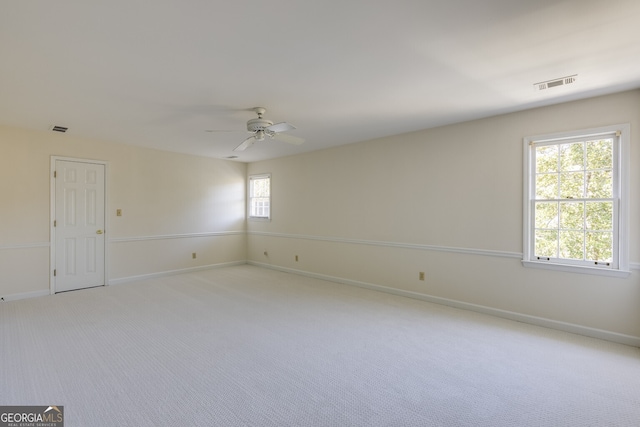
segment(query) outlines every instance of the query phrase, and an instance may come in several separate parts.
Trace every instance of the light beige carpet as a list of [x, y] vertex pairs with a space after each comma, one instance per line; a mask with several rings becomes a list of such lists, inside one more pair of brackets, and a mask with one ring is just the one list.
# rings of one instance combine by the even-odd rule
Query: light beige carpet
[[64, 405], [66, 427], [135, 426], [613, 426], [640, 426], [640, 349], [523, 324], [424, 302], [251, 266], [237, 266], [0, 304], [0, 405]]

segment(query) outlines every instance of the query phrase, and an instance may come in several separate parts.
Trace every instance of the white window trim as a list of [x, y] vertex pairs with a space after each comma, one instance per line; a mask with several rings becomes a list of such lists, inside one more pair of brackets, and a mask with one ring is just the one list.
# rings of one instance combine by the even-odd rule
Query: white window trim
[[[254, 174], [249, 176], [247, 182], [247, 216], [248, 220], [255, 221], [271, 221], [272, 210], [271, 195], [271, 173], [262, 173], [260, 174]], [[251, 216], [251, 181], [254, 179], [263, 179], [265, 178], [269, 178], [269, 216], [265, 217], [259, 216]]]
[[[523, 140], [523, 257], [522, 264], [527, 267], [578, 273], [599, 275], [624, 278], [630, 276], [629, 261], [629, 204], [630, 162], [629, 158], [630, 150], [630, 124], [619, 124], [610, 126], [567, 132], [526, 137]], [[592, 136], [615, 132], [620, 132], [617, 161], [618, 174], [613, 179], [619, 179], [619, 185], [618, 200], [618, 245], [617, 249], [618, 257], [618, 268], [604, 268], [573, 265], [556, 262], [542, 261], [535, 260], [533, 255], [533, 228], [531, 222], [533, 218], [532, 208], [533, 204], [531, 195], [534, 182], [535, 167], [531, 153], [533, 142], [540, 142], [574, 138], [580, 136]]]

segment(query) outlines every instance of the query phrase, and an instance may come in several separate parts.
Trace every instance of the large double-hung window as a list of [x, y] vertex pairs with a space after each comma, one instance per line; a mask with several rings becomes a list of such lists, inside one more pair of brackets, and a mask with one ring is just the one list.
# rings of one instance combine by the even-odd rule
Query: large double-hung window
[[525, 138], [525, 156], [524, 257], [523, 261], [526, 266], [548, 268], [589, 273], [624, 276], [628, 274], [627, 234], [628, 186], [628, 166], [629, 125], [614, 126], [568, 133]]

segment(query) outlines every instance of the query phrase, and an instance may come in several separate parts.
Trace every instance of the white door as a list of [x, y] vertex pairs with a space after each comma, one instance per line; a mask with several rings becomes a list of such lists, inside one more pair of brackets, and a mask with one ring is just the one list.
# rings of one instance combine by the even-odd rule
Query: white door
[[105, 285], [105, 165], [87, 162], [55, 160], [55, 216], [54, 223], [55, 243], [54, 290], [58, 292]]

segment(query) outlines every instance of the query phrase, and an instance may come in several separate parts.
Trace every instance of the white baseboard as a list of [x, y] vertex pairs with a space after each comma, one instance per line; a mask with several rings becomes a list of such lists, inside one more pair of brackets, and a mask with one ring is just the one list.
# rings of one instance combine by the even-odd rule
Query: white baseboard
[[[118, 285], [141, 280], [167, 276], [212, 269], [240, 265], [245, 265], [247, 261], [243, 260], [242, 261], [238, 261], [194, 267], [190, 268], [173, 270], [146, 274], [113, 279], [108, 280], [107, 285]], [[5, 295], [0, 295], [0, 303], [3, 302], [13, 301], [23, 299], [50, 295], [50, 290], [43, 290], [41, 291], [36, 291]]]
[[243, 260], [241, 261], [237, 261], [225, 263], [213, 264], [182, 269], [170, 270], [159, 272], [125, 277], [114, 279], [109, 279], [108, 285], [117, 285], [148, 279], [163, 277], [180, 274], [194, 272], [216, 268], [220, 268], [239, 265], [245, 265], [247, 262]]
[[640, 347], [640, 337], [632, 336], [594, 328], [513, 312], [480, 305], [409, 291], [353, 280], [283, 267], [248, 260], [248, 264], [323, 280], [354, 286], [434, 303], [490, 315], [515, 321], [576, 334], [637, 347]]
[[38, 297], [50, 295], [50, 291], [48, 290], [34, 291], [0, 296], [0, 302], [4, 301], [5, 302], [18, 300], [22, 299]]

